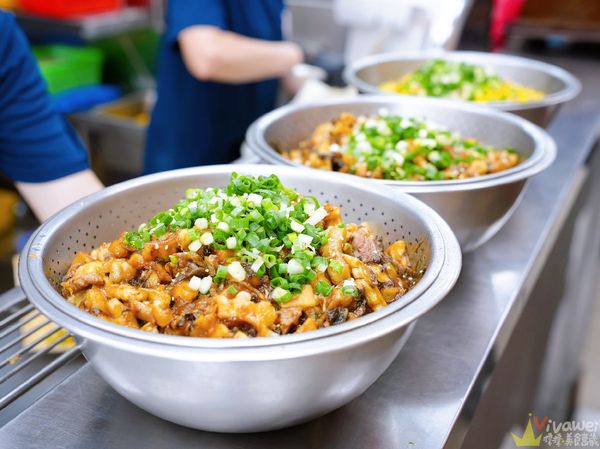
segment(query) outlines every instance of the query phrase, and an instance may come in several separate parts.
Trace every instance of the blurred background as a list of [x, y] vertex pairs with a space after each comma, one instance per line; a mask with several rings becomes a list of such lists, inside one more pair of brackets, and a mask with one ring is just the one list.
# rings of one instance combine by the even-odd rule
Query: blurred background
[[[88, 150], [93, 170], [107, 186], [142, 174], [146, 134], [155, 102], [160, 38], [164, 28], [165, 2], [161, 0], [81, 0], [63, 1], [41, 0], [0, 0], [0, 8], [13, 11], [19, 24], [26, 33], [57, 110], [73, 125]], [[600, 0], [287, 0], [283, 32], [288, 40], [298, 42], [311, 58], [312, 69], [301, 73], [304, 83], [294, 95], [311, 98], [352, 93], [342, 82], [341, 73], [346, 65], [363, 56], [385, 52], [433, 49], [459, 49], [524, 53], [534, 58], [538, 55], [598, 60], [600, 56]], [[14, 287], [14, 255], [20, 251], [38, 222], [7, 179], [0, 178], [0, 293]], [[591, 328], [584, 351], [584, 374], [574, 394], [579, 397], [578, 405], [587, 417], [600, 421], [600, 365], [595, 344], [600, 338], [600, 312], [597, 299]], [[282, 104], [293, 99], [289, 92], [281, 89], [277, 103]]]

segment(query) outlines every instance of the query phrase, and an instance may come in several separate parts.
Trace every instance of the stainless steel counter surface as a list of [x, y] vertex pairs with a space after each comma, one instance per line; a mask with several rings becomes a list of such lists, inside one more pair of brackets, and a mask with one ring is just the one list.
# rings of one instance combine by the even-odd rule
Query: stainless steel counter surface
[[266, 449], [272, 448], [385, 449], [442, 448], [461, 441], [464, 431], [458, 427], [468, 420], [487, 378], [486, 361], [501, 354], [574, 201], [586, 175], [585, 161], [588, 157], [600, 123], [600, 84], [592, 82], [600, 69], [600, 62], [572, 59], [549, 60], [565, 67], [581, 79], [584, 89], [580, 97], [563, 108], [550, 130], [558, 144], [559, 154], [557, 161], [549, 170], [532, 181], [520, 206], [505, 228], [487, 244], [465, 257], [463, 271], [456, 287], [442, 303], [419, 321], [405, 348], [387, 372], [362, 396], [343, 408], [307, 424], [271, 433], [238, 435], [213, 434], [183, 428], [155, 418], [121, 398], [87, 365], [0, 430], [0, 448], [188, 448], [192, 447], [213, 448]]

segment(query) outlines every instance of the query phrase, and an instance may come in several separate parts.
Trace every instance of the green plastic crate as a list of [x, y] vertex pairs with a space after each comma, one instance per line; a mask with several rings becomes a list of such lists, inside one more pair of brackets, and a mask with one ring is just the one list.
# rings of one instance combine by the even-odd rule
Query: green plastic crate
[[54, 94], [73, 88], [84, 86], [101, 84], [103, 56], [102, 52], [96, 48], [86, 47], [77, 47], [62, 45], [50, 45], [46, 46], [38, 46], [33, 48], [33, 52], [38, 62], [43, 77], [47, 82], [49, 93]]

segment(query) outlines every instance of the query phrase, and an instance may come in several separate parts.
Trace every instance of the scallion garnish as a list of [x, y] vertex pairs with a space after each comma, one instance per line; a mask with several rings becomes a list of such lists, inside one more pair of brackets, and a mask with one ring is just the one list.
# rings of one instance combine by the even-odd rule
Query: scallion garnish
[[[330, 263], [327, 259], [316, 255], [319, 248], [327, 242], [327, 234], [320, 222], [328, 213], [314, 197], [301, 197], [292, 189], [284, 186], [277, 176], [244, 176], [233, 173], [226, 188], [188, 189], [185, 197], [172, 208], [158, 214], [137, 230], [126, 233], [124, 243], [129, 247], [140, 249], [147, 243], [157, 239], [169, 231], [187, 229], [190, 251], [198, 252], [204, 246], [235, 251], [235, 256], [240, 260], [219, 267], [212, 281], [218, 284], [228, 277], [238, 281], [245, 279], [245, 268], [259, 276], [269, 273], [275, 275], [271, 282], [272, 286], [285, 289], [290, 295], [299, 293], [303, 285], [313, 280], [317, 271], [324, 271]], [[288, 296], [282, 294], [278, 301]]]

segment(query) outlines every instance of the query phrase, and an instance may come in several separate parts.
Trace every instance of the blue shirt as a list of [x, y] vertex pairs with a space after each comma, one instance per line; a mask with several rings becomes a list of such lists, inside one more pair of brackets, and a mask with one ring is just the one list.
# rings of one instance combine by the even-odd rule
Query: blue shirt
[[254, 38], [276, 41], [282, 39], [281, 24], [283, 0], [169, 0], [168, 4], [166, 32], [162, 39], [158, 75], [158, 95], [147, 137], [145, 167], [147, 173], [191, 166], [224, 163], [230, 162], [239, 155], [239, 147], [243, 140], [245, 131], [251, 122], [274, 107], [277, 93], [277, 79], [238, 85], [199, 81], [187, 71], [177, 44], [178, 34], [186, 28], [195, 25], [209, 25]]
[[78, 172], [87, 168], [87, 154], [71, 127], [53, 109], [50, 98], [36, 62], [33, 58], [26, 38], [16, 24], [13, 15], [0, 11], [0, 171], [13, 180], [25, 182], [44, 182]]

